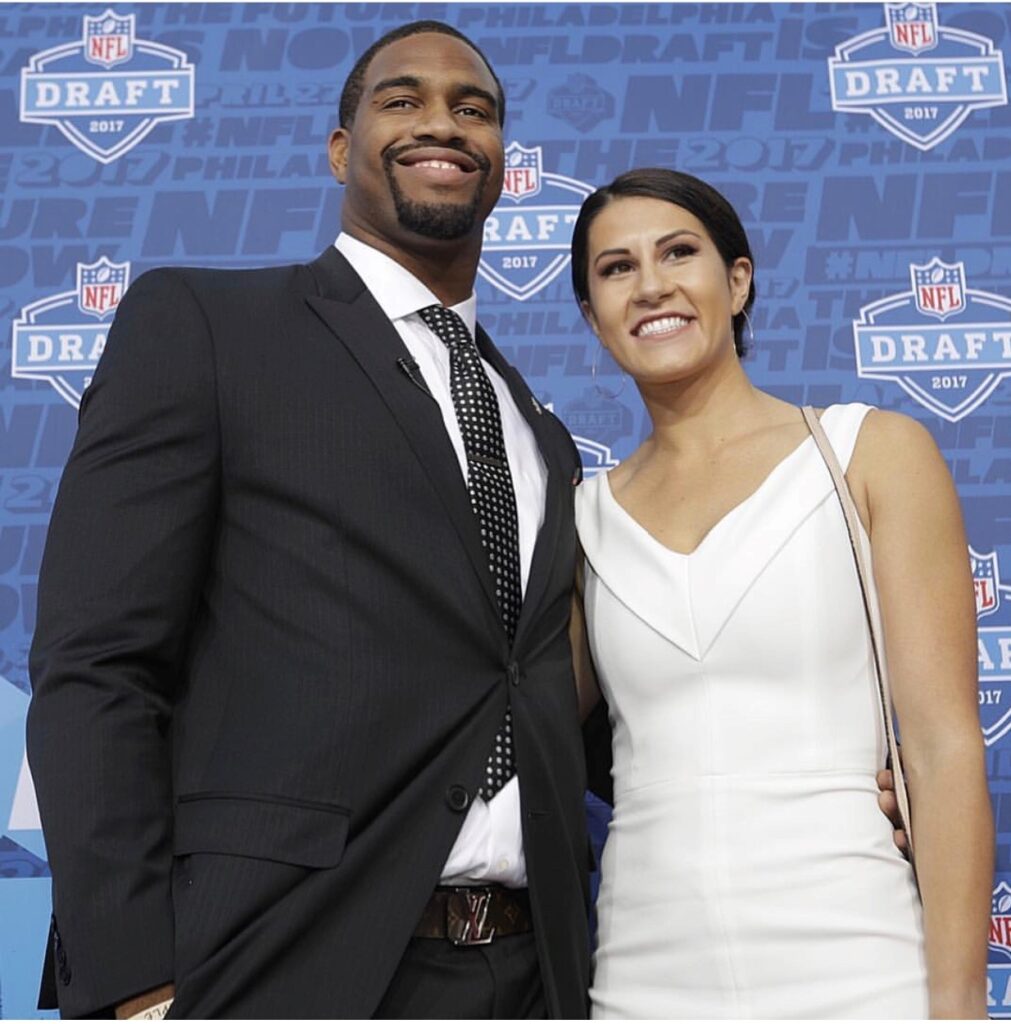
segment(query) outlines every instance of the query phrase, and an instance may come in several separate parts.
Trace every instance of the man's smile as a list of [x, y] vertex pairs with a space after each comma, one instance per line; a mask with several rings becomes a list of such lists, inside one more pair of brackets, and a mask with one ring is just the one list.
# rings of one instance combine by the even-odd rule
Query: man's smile
[[417, 146], [405, 150], [401, 148], [386, 153], [387, 164], [395, 164], [405, 170], [410, 177], [434, 185], [458, 185], [469, 181], [483, 168], [484, 160], [458, 149], [441, 146]]

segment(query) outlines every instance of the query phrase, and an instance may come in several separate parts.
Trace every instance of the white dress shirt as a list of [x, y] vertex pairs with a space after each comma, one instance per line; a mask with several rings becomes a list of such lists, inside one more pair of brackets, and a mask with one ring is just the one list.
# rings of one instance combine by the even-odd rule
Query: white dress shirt
[[[440, 302], [437, 297], [405, 268], [378, 250], [342, 232], [334, 245], [345, 256], [400, 335], [438, 405], [463, 476], [467, 477], [466, 454], [451, 396], [449, 348], [419, 317], [418, 310]], [[496, 882], [512, 887], [526, 886], [526, 869], [523, 851], [518, 778], [513, 778], [488, 802], [476, 796], [441, 874], [442, 884], [468, 884]], [[481, 359], [498, 398], [506, 450], [517, 504], [521, 585], [525, 595], [535, 541], [544, 519], [547, 472], [532, 430], [516, 406], [507, 384], [487, 361]], [[453, 308], [475, 337], [476, 297], [474, 293]]]

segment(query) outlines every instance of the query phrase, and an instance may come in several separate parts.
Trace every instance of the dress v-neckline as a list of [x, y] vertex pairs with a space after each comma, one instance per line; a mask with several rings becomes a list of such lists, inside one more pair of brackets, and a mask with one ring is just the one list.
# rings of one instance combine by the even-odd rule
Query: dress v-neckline
[[609, 479], [610, 473], [603, 474], [603, 487], [608, 499], [630, 523], [634, 525], [649, 541], [667, 555], [677, 559], [687, 560], [698, 554], [717, 530], [755, 498], [769, 485], [775, 475], [807, 446], [813, 443], [813, 437], [808, 435], [770, 469], [767, 474], [753, 491], [732, 507], [711, 525], [692, 550], [687, 552], [676, 550], [663, 543], [630, 513], [618, 500], [612, 491]]
[[[586, 561], [588, 608], [597, 608], [594, 601], [613, 599], [625, 606], [633, 616], [695, 660], [704, 659], [753, 586], [799, 531], [811, 529], [813, 520], [823, 524], [824, 514], [835, 522], [834, 530], [843, 526], [833, 502], [833, 482], [811, 438], [807, 438], [786, 454], [753, 491], [715, 523], [691, 553], [667, 548], [614, 499], [608, 481], [596, 476], [586, 480], [576, 495], [576, 521]], [[843, 466], [848, 466], [859, 429], [869, 406], [837, 403], [826, 410], [821, 420]]]

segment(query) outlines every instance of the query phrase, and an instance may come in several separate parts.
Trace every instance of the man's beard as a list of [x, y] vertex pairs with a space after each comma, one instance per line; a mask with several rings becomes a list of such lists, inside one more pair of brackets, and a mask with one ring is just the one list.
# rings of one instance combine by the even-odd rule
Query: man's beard
[[454, 240], [468, 235], [474, 228], [480, 202], [490, 170], [490, 163], [483, 155], [467, 151], [467, 155], [479, 166], [478, 177], [470, 202], [454, 203], [417, 202], [406, 197], [395, 179], [393, 165], [400, 156], [413, 149], [428, 147], [419, 146], [404, 146], [396, 149], [387, 150], [383, 155], [383, 166], [392, 195], [399, 223], [403, 228], [428, 238], [439, 240]]

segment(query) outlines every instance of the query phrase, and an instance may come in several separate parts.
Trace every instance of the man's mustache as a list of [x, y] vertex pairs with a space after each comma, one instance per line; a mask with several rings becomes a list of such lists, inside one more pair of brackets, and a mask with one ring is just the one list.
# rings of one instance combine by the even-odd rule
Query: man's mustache
[[[458, 152], [466, 156], [475, 163], [482, 172], [489, 173], [491, 166], [491, 161], [481, 153], [470, 150], [458, 144], [446, 143], [437, 143], [437, 148]], [[404, 155], [416, 150], [433, 148], [433, 143], [418, 143], [416, 144], [406, 144], [402, 146], [389, 148], [383, 154], [383, 164], [387, 170]]]

